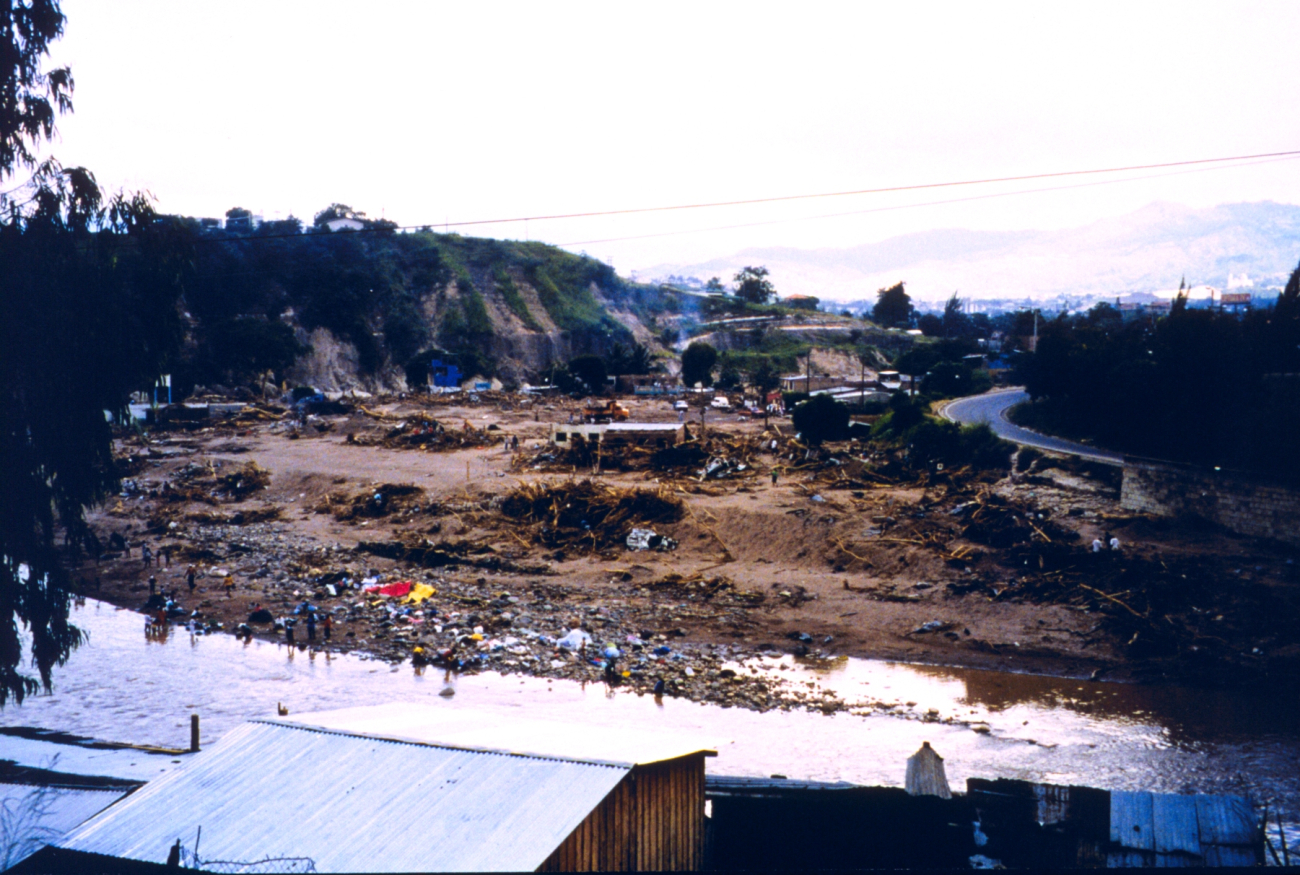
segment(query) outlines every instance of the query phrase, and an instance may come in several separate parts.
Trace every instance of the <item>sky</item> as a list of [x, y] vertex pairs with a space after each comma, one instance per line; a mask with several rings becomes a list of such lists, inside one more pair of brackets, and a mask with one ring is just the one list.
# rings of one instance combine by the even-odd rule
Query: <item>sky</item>
[[[457, 230], [453, 223], [836, 192], [1300, 150], [1300, 4], [1296, 3], [561, 3], [307, 2], [62, 0], [68, 25], [50, 60], [71, 66], [76, 81], [75, 114], [62, 118], [51, 152], [65, 164], [87, 166], [107, 188], [146, 189], [164, 212], [216, 217], [239, 205], [271, 218], [310, 216], [334, 201], [398, 222]], [[845, 247], [935, 228], [1068, 229], [1164, 200], [1196, 207], [1260, 199], [1300, 204], [1300, 159], [1186, 171], [1190, 168], [602, 217], [459, 226], [460, 233], [547, 241], [612, 262], [622, 274], [662, 263], [699, 261], [751, 247]]]

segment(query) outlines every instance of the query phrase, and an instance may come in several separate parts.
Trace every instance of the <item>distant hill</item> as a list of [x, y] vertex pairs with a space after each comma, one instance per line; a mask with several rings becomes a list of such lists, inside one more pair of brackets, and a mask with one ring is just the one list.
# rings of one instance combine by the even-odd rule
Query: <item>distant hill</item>
[[1069, 230], [991, 232], [951, 229], [908, 234], [857, 247], [828, 249], [755, 248], [697, 264], [664, 264], [636, 272], [638, 280], [657, 281], [669, 275], [730, 278], [742, 265], [766, 265], [781, 294], [807, 294], [834, 301], [870, 300], [878, 289], [903, 280], [914, 297], [926, 300], [944, 299], [954, 291], [975, 299], [1108, 295], [1176, 288], [1183, 277], [1190, 283], [1226, 288], [1231, 275], [1242, 291], [1281, 287], [1300, 259], [1300, 206], [1262, 202], [1233, 204], [1198, 210], [1171, 203], [1155, 203], [1130, 214]]

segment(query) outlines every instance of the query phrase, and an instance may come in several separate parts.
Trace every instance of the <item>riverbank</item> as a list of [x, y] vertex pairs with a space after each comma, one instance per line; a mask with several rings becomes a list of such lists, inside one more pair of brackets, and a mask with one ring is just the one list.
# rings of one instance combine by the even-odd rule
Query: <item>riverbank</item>
[[[711, 449], [735, 453], [720, 477], [602, 460], [603, 472], [559, 471], [545, 444], [550, 421], [565, 422], [570, 412], [561, 405], [524, 408], [508, 398], [437, 406], [394, 399], [370, 408], [295, 424], [267, 411], [224, 426], [123, 437], [116, 447], [132, 470], [122, 495], [90, 518], [105, 545], [113, 532], [133, 544], [130, 554], [83, 561], [77, 573], [95, 597], [138, 610], [148, 600], [148, 576], [177, 597], [187, 622], [282, 642], [291, 619], [297, 647], [371, 653], [380, 658], [614, 683], [759, 710], [802, 705], [832, 711], [843, 705], [813, 689], [791, 700], [758, 677], [726, 667], [764, 654], [791, 653], [812, 660], [851, 656], [1078, 677], [1141, 679], [1195, 675], [1186, 650], [1141, 654], [1142, 631], [1120, 615], [1127, 596], [1049, 590], [1065, 550], [1072, 561], [1090, 561], [1086, 544], [1109, 533], [1122, 539], [1124, 561], [1223, 563], [1240, 557], [1246, 546], [1221, 533], [1183, 532], [1119, 513], [1115, 485], [1088, 468], [1042, 460], [1012, 477], [932, 477], [905, 482], [875, 475], [846, 446], [809, 463], [779, 433], [749, 421], [709, 422]], [[600, 528], [601, 501], [659, 494], [669, 511], [651, 527], [676, 545], [672, 550], [629, 550], [621, 527], [607, 539], [568, 537], [559, 522], [504, 515], [503, 502], [524, 487], [561, 509], [590, 500], [571, 528]], [[1285, 558], [1265, 555], [1252, 560], [1249, 581], [1285, 589]], [[664, 402], [630, 400], [634, 420], [676, 422], [676, 415]], [[433, 589], [419, 604], [365, 589], [405, 582]], [[303, 602], [333, 621], [328, 643], [321, 621], [308, 642]], [[171, 553], [168, 567], [145, 567], [138, 546]], [[417, 429], [444, 435], [433, 453], [408, 437]], [[1102, 574], [1120, 558], [1107, 554], [1079, 573]], [[1233, 667], [1252, 648], [1232, 642]], [[184, 575], [191, 563], [198, 574], [191, 594]], [[258, 608], [269, 611], [270, 623], [249, 622]], [[506, 437], [521, 440], [520, 452], [504, 452]], [[581, 649], [558, 645], [568, 635]]]

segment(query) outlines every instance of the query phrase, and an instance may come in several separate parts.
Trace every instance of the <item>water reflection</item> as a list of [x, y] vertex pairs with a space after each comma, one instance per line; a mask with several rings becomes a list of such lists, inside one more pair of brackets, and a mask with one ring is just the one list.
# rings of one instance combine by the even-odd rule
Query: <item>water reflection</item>
[[144, 640], [141, 615], [89, 601], [74, 621], [90, 631], [90, 641], [55, 673], [55, 692], [0, 711], [0, 724], [38, 726], [101, 738], [174, 747], [187, 746], [190, 712], [200, 712], [205, 747], [248, 718], [275, 717], [278, 702], [295, 713], [402, 700], [425, 702], [438, 708], [471, 709], [503, 721], [516, 715], [581, 722], [598, 733], [635, 725], [692, 734], [719, 748], [708, 768], [719, 772], [901, 786], [906, 758], [928, 739], [945, 758], [951, 784], [960, 788], [968, 777], [1006, 777], [1116, 789], [1249, 794], [1300, 812], [1300, 737], [1267, 703], [1173, 688], [1136, 687], [846, 659], [813, 668], [785, 660], [765, 660], [760, 668], [834, 691], [870, 716], [775, 711], [765, 714], [631, 692], [598, 682], [580, 683], [486, 673], [461, 677], [442, 670], [337, 655], [226, 635], [196, 636], [174, 628], [166, 639]]

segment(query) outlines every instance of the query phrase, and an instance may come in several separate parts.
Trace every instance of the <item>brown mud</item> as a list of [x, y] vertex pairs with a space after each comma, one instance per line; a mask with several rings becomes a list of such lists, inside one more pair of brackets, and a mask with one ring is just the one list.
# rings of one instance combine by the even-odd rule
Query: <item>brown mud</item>
[[[895, 452], [849, 443], [810, 452], [795, 441], [787, 423], [691, 413], [693, 442], [676, 448], [558, 451], [546, 442], [551, 422], [565, 422], [581, 405], [487, 395], [478, 400], [384, 399], [350, 412], [296, 422], [267, 408], [225, 424], [120, 436], [116, 449], [130, 473], [122, 492], [90, 517], [101, 540], [120, 533], [132, 550], [78, 561], [76, 574], [91, 595], [130, 608], [144, 607], [150, 575], [183, 606], [173, 621], [283, 640], [285, 620], [295, 620], [296, 643], [305, 644], [303, 601], [334, 621], [329, 643], [318, 629], [311, 647], [558, 677], [608, 677], [647, 690], [659, 681], [682, 695], [760, 709], [783, 706], [769, 688], [723, 665], [779, 650], [812, 660], [850, 656], [1065, 676], [1219, 684], [1280, 683], [1300, 664], [1300, 591], [1287, 548], [1246, 539], [1193, 521], [1159, 520], [1120, 512], [1115, 471], [1044, 456], [1019, 473], [909, 471]], [[634, 421], [677, 422], [677, 414], [662, 400], [627, 399]], [[400, 581], [429, 584], [435, 592], [419, 602], [363, 590]], [[633, 527], [658, 535], [650, 549], [630, 550], [625, 539]], [[555, 644], [574, 628], [591, 635], [579, 653]], [[144, 567], [139, 550], [145, 543], [171, 560], [166, 567]], [[1110, 534], [1122, 549], [1093, 553], [1090, 543]], [[256, 608], [268, 611], [274, 623], [249, 622]], [[600, 665], [610, 645], [621, 650], [607, 670]], [[184, 572], [197, 568], [193, 594]]]

